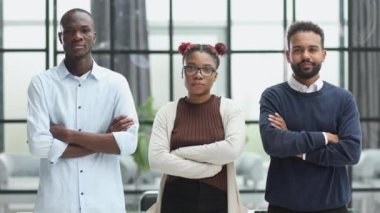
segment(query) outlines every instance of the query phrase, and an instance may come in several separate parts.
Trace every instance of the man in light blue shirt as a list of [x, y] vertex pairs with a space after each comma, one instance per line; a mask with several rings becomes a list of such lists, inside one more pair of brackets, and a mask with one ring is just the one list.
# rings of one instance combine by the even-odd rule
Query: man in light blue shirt
[[93, 20], [90, 13], [81, 9], [72, 9], [65, 13], [60, 21], [61, 29], [59, 38], [65, 52], [65, 59], [57, 66], [35, 76], [32, 80], [28, 89], [28, 105], [27, 124], [29, 148], [32, 154], [41, 158], [40, 163], [40, 181], [35, 208], [36, 213], [75, 213], [79, 212], [120, 213], [126, 212], [119, 160], [120, 155], [132, 154], [137, 146], [138, 119], [130, 89], [127, 80], [120, 74], [100, 66], [96, 64], [92, 57], [91, 51], [96, 39]]

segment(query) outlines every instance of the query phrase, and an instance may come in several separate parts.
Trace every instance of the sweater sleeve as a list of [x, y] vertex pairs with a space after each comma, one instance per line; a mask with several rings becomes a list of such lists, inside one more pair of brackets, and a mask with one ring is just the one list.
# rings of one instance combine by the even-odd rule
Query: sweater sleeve
[[339, 142], [334, 144], [330, 144], [313, 151], [306, 154], [306, 161], [314, 163], [319, 165], [326, 166], [344, 166], [356, 164], [359, 161], [361, 152], [361, 133], [359, 113], [356, 104], [355, 100], [351, 94], [347, 93], [347, 97], [342, 107], [342, 113], [339, 118], [338, 123], [338, 132]]
[[213, 164], [222, 165], [232, 162], [238, 157], [242, 150], [244, 145], [245, 135], [245, 121], [244, 114], [241, 108], [228, 99], [222, 99], [221, 110], [225, 132], [225, 140], [219, 141], [209, 144], [193, 146], [183, 147], [177, 149], [171, 152], [183, 158], [200, 162], [204, 162]]
[[157, 171], [170, 175], [178, 176], [186, 178], [195, 179], [210, 177], [215, 175], [222, 170], [222, 166], [207, 163], [203, 163], [185, 159], [174, 154], [170, 152], [170, 136], [171, 130], [167, 122], [175, 122], [168, 119], [169, 114], [174, 112], [168, 112], [172, 108], [164, 107], [156, 115], [153, 125], [152, 132], [149, 145], [149, 151], [148, 156], [151, 169]]
[[[260, 131], [263, 145], [264, 149], [270, 156], [282, 158], [289, 157], [293, 157], [299, 154], [303, 153], [307, 153], [317, 149], [321, 147], [325, 146], [325, 140], [322, 132], [306, 131], [296, 131], [284, 130], [273, 127], [268, 120], [269, 114], [273, 114], [277, 111], [281, 116], [281, 106], [282, 104], [277, 97], [277, 95], [273, 88], [270, 88], [263, 92], [260, 101]], [[285, 118], [285, 122], [287, 122]]]

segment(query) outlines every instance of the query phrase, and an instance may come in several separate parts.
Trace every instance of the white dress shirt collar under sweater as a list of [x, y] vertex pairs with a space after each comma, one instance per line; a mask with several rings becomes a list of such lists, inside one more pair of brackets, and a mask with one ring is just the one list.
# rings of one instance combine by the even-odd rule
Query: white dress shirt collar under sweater
[[294, 78], [294, 75], [293, 75], [289, 78], [288, 82], [289, 86], [293, 89], [300, 92], [305, 93], [310, 93], [318, 91], [323, 88], [323, 81], [319, 78], [312, 84], [309, 87], [301, 83]]

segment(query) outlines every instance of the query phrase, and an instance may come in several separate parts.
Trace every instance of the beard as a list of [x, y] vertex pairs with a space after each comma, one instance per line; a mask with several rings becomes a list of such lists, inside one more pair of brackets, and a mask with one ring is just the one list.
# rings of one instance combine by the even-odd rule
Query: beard
[[301, 79], [309, 79], [315, 76], [319, 73], [320, 69], [321, 69], [322, 63], [314, 63], [308, 62], [312, 64], [312, 66], [311, 70], [307, 69], [303, 69], [301, 68], [301, 64], [306, 62], [307, 61], [303, 61], [297, 64], [292, 63], [291, 66], [291, 67], [293, 71], [295, 76]]

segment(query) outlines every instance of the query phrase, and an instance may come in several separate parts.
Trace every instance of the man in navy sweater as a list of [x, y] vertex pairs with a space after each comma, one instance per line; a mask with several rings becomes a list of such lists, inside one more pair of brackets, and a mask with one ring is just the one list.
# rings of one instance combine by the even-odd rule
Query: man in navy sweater
[[267, 89], [263, 92], [260, 102], [260, 131], [264, 148], [271, 158], [268, 174], [265, 198], [269, 203], [268, 212], [273, 213], [315, 212], [322, 213], [346, 213], [348, 203], [350, 199], [350, 186], [346, 166], [356, 164], [360, 158], [361, 148], [361, 133], [359, 115], [355, 101], [351, 93], [344, 89], [333, 85], [320, 79], [319, 71], [326, 56], [326, 51], [324, 47], [324, 34], [322, 29], [314, 23], [308, 22], [296, 22], [290, 26], [287, 36], [288, 49], [285, 53], [293, 71], [292, 77], [286, 82], [278, 84]]

